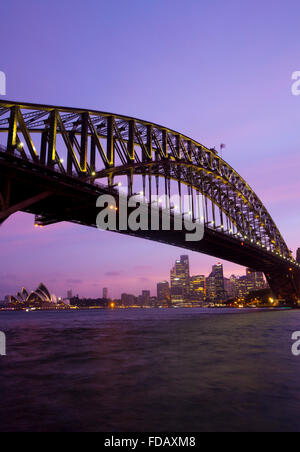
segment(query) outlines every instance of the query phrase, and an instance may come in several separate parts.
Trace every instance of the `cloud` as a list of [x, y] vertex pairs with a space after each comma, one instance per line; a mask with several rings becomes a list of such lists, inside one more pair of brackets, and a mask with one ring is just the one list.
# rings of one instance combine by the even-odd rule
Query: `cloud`
[[143, 265], [138, 265], [140, 266], [135, 266], [134, 269], [137, 270], [151, 270], [151, 266]]
[[69, 279], [65, 281], [69, 284], [83, 284], [83, 281], [79, 279]]
[[141, 282], [150, 282], [152, 281], [148, 278], [144, 277], [140, 277], [139, 280]]
[[111, 272], [107, 272], [106, 271], [105, 276], [110, 277], [112, 277], [121, 276], [122, 272], [120, 271], [109, 271]]

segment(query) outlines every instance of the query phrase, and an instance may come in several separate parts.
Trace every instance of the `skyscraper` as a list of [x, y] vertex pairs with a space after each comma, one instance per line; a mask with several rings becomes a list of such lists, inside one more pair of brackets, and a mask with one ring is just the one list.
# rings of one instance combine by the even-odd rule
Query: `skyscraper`
[[206, 278], [206, 297], [208, 301], [216, 301], [216, 279], [214, 276], [210, 276]]
[[103, 299], [108, 299], [108, 289], [107, 288], [103, 288]]
[[[239, 292], [239, 279], [237, 276], [233, 275], [232, 274], [229, 280], [229, 284], [227, 290], [227, 294], [229, 298], [234, 298], [238, 296]], [[225, 289], [226, 291], [226, 288]]]
[[157, 298], [159, 302], [169, 302], [170, 300], [170, 289], [168, 281], [163, 281], [157, 284]]
[[206, 279], [204, 275], [195, 275], [197, 276], [192, 276], [190, 279], [190, 294], [193, 299], [202, 301], [205, 299], [206, 295]]
[[238, 289], [237, 296], [241, 298], [245, 297], [252, 289], [252, 284], [249, 280], [248, 276], [247, 275], [245, 276], [240, 276], [237, 281], [237, 287]]
[[190, 273], [189, 258], [187, 255], [183, 255], [180, 259], [181, 264], [183, 267], [183, 271], [185, 275], [185, 295], [188, 296], [190, 291]]
[[176, 266], [176, 264], [171, 270], [171, 277], [170, 275], [171, 283], [171, 299], [172, 303], [181, 303], [184, 301], [184, 297], [183, 286], [181, 278], [177, 275]]
[[223, 269], [223, 265], [219, 263], [219, 264], [213, 266], [212, 271], [208, 279], [211, 278], [210, 284], [212, 293], [213, 277], [214, 278], [215, 290], [215, 300], [218, 301], [224, 301], [225, 297], [224, 278]]
[[141, 300], [141, 306], [149, 306], [150, 304], [150, 297], [151, 295], [149, 290], [144, 290], [142, 291]]
[[190, 290], [190, 279], [189, 260], [189, 256], [183, 255], [180, 259], [176, 261], [175, 265], [171, 271], [171, 299], [172, 303], [182, 303], [189, 298]]

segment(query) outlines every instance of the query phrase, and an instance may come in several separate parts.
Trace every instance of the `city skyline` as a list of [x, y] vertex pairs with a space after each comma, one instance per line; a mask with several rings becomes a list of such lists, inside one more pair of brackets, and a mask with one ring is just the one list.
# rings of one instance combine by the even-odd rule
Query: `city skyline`
[[123, 293], [120, 298], [125, 304], [129, 304], [135, 299], [139, 301], [141, 305], [146, 305], [150, 298], [157, 298], [157, 302], [166, 302], [170, 305], [179, 304], [183, 304], [189, 300], [202, 302], [208, 300], [216, 303], [225, 301], [231, 298], [243, 297], [253, 291], [270, 288], [269, 287], [263, 273], [247, 268], [246, 267], [244, 275], [238, 275], [232, 274], [229, 278], [225, 276], [223, 264], [219, 262], [213, 266], [207, 277], [205, 274], [195, 274], [190, 271], [189, 255], [181, 255], [175, 262], [171, 268], [169, 280], [160, 280], [156, 285], [156, 291], [155, 296], [149, 289], [143, 289], [141, 296], [134, 293]]
[[[216, 300], [224, 298], [222, 294], [226, 292], [225, 281], [231, 281], [232, 278], [241, 279], [248, 275], [250, 270], [243, 267], [244, 271], [241, 275], [233, 274], [226, 276], [229, 273], [224, 271], [224, 265], [220, 262], [214, 263], [210, 269], [203, 273], [196, 273], [195, 271], [191, 271], [190, 262], [190, 255], [180, 255], [180, 257], [175, 260], [168, 271], [169, 276], [166, 280], [162, 278], [154, 282], [154, 288], [150, 289], [144, 286], [141, 290], [137, 289], [132, 291], [128, 291], [124, 290], [120, 292], [119, 296], [110, 296], [113, 292], [113, 288], [103, 286], [99, 283], [100, 288], [99, 292], [93, 297], [75, 290], [73, 287], [66, 288], [65, 292], [57, 294], [56, 292], [51, 289], [52, 292], [56, 294], [52, 296], [58, 299], [69, 299], [74, 297], [85, 298], [122, 299], [122, 295], [133, 297], [156, 297], [158, 294], [158, 286], [167, 283], [171, 299], [176, 300], [176, 296], [181, 294], [180, 292], [172, 291], [172, 286], [176, 287], [176, 280], [180, 279], [177, 273], [181, 271], [182, 275], [181, 280], [178, 285], [181, 287], [183, 281], [183, 286], [189, 285], [189, 290], [185, 287], [183, 299], [179, 296], [179, 301], [182, 301], [189, 296], [189, 291], [193, 291], [192, 286], [199, 287], [203, 284], [198, 278], [204, 278], [204, 284], [208, 285], [210, 279], [215, 279], [216, 274], [221, 267], [223, 283], [221, 294], [217, 295]], [[16, 290], [11, 293], [7, 293], [1, 298], [15, 297], [15, 294], [21, 293]], [[22, 290], [23, 291], [27, 284], [21, 284]], [[210, 291], [209, 290], [206, 286], [206, 291]], [[172, 275], [175, 282], [172, 281]], [[42, 282], [39, 286], [44, 285]]]

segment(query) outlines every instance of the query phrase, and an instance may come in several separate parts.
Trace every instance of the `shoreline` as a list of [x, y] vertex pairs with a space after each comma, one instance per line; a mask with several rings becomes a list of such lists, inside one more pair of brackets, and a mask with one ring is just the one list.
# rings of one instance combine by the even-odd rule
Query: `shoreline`
[[267, 307], [269, 306], [255, 307], [238, 307], [218, 306], [214, 307], [210, 306], [209, 307], [199, 306], [189, 306], [187, 307], [183, 306], [181, 307], [126, 307], [106, 308], [102, 307], [68, 308], [48, 308], [44, 309], [36, 308], [13, 309], [5, 308], [0, 308], [0, 312], [9, 312], [13, 313], [22, 312], [28, 313], [39, 312], [67, 312], [90, 311], [109, 311], [134, 310], [138, 311], [143, 310], [157, 310], [161, 309], [165, 311], [166, 310], [182, 309], [186, 310], [191, 309], [216, 310], [239, 311], [271, 311], [294, 310], [292, 307], [287, 306]]

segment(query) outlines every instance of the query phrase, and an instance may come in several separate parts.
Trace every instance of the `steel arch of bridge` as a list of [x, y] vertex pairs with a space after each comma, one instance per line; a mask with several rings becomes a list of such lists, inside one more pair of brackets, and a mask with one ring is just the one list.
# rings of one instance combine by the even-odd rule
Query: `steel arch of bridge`
[[[294, 262], [290, 251], [270, 215], [258, 197], [241, 176], [214, 151], [182, 134], [153, 123], [116, 114], [78, 109], [40, 105], [24, 104], [1, 100], [0, 108], [0, 142], [5, 148], [8, 155], [16, 155], [25, 161], [29, 160], [60, 173], [87, 181], [93, 184], [98, 180], [107, 179], [108, 186], [114, 186], [114, 177], [124, 175], [128, 176], [128, 194], [132, 193], [134, 175], [142, 175], [144, 187], [147, 177], [149, 181], [149, 194], [150, 198], [152, 179], [164, 178], [166, 194], [170, 193], [170, 180], [178, 181], [178, 192], [181, 192], [181, 184], [187, 185], [191, 194], [198, 192], [204, 195], [204, 209], [206, 225], [221, 232], [235, 236], [237, 240], [246, 240], [287, 261]], [[215, 220], [216, 214], [215, 209], [219, 211], [220, 224]], [[213, 216], [214, 221], [209, 221], [209, 215]]]

